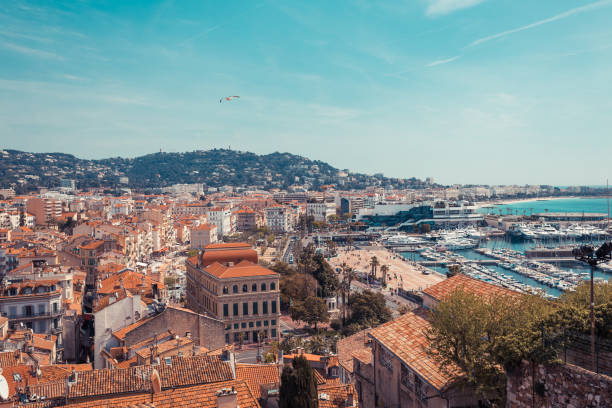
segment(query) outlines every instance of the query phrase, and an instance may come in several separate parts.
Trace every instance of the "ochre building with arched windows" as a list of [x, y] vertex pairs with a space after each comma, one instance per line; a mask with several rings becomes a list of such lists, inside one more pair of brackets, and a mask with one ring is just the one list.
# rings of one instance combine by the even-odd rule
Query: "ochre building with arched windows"
[[201, 253], [188, 259], [186, 263], [187, 276], [186, 283], [186, 306], [199, 313], [204, 313], [223, 321], [225, 325], [225, 343], [257, 343], [260, 339], [277, 340], [279, 335], [280, 301], [279, 274], [258, 264], [257, 252], [248, 243], [223, 243], [207, 245]]

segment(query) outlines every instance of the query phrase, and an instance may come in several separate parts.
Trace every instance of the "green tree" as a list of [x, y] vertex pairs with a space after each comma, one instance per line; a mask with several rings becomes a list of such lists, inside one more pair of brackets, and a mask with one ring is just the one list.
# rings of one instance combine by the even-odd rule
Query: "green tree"
[[280, 288], [281, 308], [287, 311], [293, 302], [304, 302], [308, 297], [316, 295], [317, 285], [316, 279], [311, 275], [300, 273], [294, 273], [290, 275], [282, 275], [280, 279]]
[[476, 391], [479, 397], [493, 404], [500, 404], [505, 400], [506, 380], [504, 368], [515, 365], [525, 358], [531, 359], [550, 360], [555, 358], [543, 348], [539, 330], [539, 322], [551, 313], [551, 305], [537, 296], [497, 296], [488, 298], [458, 289], [442, 302], [432, 311], [430, 320], [431, 326], [426, 333], [429, 343], [427, 352], [440, 363], [442, 370], [449, 375], [456, 376], [458, 368], [462, 373], [461, 380]]
[[292, 367], [285, 367], [282, 373], [279, 400], [279, 408], [318, 408], [318, 396], [315, 377], [311, 367], [305, 357], [300, 356], [293, 359]]
[[373, 256], [370, 261], [371, 273], [371, 274], [374, 279], [376, 278], [376, 274], [377, 268], [379, 265], [380, 264], [376, 256]]
[[387, 275], [389, 271], [389, 266], [387, 265], [382, 265], [380, 269], [381, 273], [382, 273], [383, 285], [384, 286], [388, 285], [387, 284]]
[[449, 276], [453, 276], [458, 274], [461, 273], [461, 265], [457, 264], [452, 264], [448, 266], [448, 274]]
[[329, 321], [329, 314], [325, 300], [314, 296], [310, 296], [303, 302], [294, 302], [290, 309], [290, 315], [293, 320], [307, 322], [310, 326], [314, 326], [315, 330], [318, 330], [318, 323], [325, 323]]
[[351, 295], [349, 302], [350, 304], [351, 316], [347, 324], [355, 324], [361, 328], [368, 327], [374, 327], [391, 320], [392, 315], [390, 309], [386, 306], [386, 302], [383, 295], [381, 293], [365, 290], [365, 291]]

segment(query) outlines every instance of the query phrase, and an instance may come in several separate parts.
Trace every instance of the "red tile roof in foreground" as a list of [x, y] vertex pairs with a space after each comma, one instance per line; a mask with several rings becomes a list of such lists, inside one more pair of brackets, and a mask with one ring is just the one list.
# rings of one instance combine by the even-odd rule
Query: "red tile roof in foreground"
[[[234, 376], [229, 363], [222, 361], [220, 357], [200, 355], [199, 356], [181, 357], [174, 356], [170, 358], [170, 364], [166, 364], [166, 359], [162, 359], [161, 364], [154, 366], [150, 365], [116, 369], [102, 369], [80, 372], [75, 383], [68, 389], [68, 399], [89, 398], [104, 398], [123, 393], [148, 393], [149, 398], [152, 391], [151, 376], [154, 369], [158, 371], [163, 390], [233, 380]], [[66, 388], [64, 380], [35, 385], [30, 382], [30, 392], [49, 399], [65, 398]], [[66, 370], [66, 375], [70, 373]]]
[[[317, 389], [319, 397], [319, 408], [343, 408], [347, 407], [346, 402], [349, 394], [352, 394], [353, 402], [352, 407], [359, 407], [358, 399], [358, 395], [353, 384], [341, 384], [335, 385], [319, 385]], [[323, 398], [322, 394], [326, 396]]]
[[99, 399], [76, 403], [67, 405], [67, 407], [80, 408], [148, 407], [161, 408], [217, 408], [217, 392], [222, 389], [230, 389], [233, 387], [237, 393], [237, 403], [240, 408], [260, 408], [259, 404], [251, 393], [245, 381], [231, 380], [210, 384], [206, 384], [182, 388], [163, 390], [158, 393], [144, 393], [133, 395], [129, 395], [106, 399]]
[[[375, 341], [381, 344], [407, 365], [427, 382], [438, 390], [442, 390], [451, 383], [455, 376], [448, 376], [442, 370], [439, 363], [427, 354], [426, 350], [429, 343], [425, 334], [430, 325], [424, 317], [426, 312], [422, 309], [417, 309], [371, 330], [369, 334]], [[454, 371], [457, 375], [461, 375], [457, 367]]]
[[520, 296], [520, 293], [495, 285], [476, 279], [467, 276], [463, 274], [457, 274], [424, 290], [424, 293], [439, 301], [444, 299], [451, 295], [455, 290], [462, 290], [480, 296]]
[[236, 364], [236, 378], [239, 380], [245, 380], [251, 392], [255, 398], [260, 399], [262, 395], [261, 385], [271, 385], [275, 384], [277, 389], [280, 385], [280, 373], [279, 366], [275, 364]]
[[365, 354], [371, 354], [372, 350], [369, 344], [371, 340], [367, 335], [371, 329], [365, 329], [338, 341], [337, 346], [339, 363], [348, 371], [351, 373], [353, 372], [353, 355], [358, 354], [362, 356]]

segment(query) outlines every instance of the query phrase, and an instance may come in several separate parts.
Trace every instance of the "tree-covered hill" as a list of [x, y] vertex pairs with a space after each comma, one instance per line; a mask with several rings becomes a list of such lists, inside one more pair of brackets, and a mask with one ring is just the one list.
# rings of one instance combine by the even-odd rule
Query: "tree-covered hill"
[[264, 155], [225, 149], [176, 153], [156, 153], [134, 158], [123, 158], [119, 157], [99, 160], [86, 160], [64, 153], [31, 153], [12, 150], [0, 150], [0, 187], [14, 187], [16, 191], [23, 192], [39, 187], [58, 187], [61, 179], [75, 179], [79, 188], [100, 187], [117, 187], [124, 176], [128, 178], [127, 186], [137, 189], [152, 189], [179, 183], [202, 183], [207, 187], [217, 187], [225, 185], [246, 187], [255, 186], [262, 188], [285, 188], [291, 185], [306, 185], [314, 189], [322, 185], [333, 184], [340, 188], [364, 188], [368, 186], [392, 186], [396, 188], [419, 188], [425, 186], [422, 181], [415, 179], [393, 179], [378, 175], [373, 176], [339, 170], [326, 163], [287, 153], [275, 153]]

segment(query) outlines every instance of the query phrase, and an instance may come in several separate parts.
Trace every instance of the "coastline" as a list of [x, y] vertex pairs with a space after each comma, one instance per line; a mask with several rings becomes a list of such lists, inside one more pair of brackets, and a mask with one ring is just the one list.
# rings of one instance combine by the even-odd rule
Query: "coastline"
[[476, 202], [475, 205], [479, 208], [494, 206], [507, 205], [519, 203], [523, 203], [541, 201], [551, 201], [569, 199], [597, 199], [599, 198], [604, 199], [607, 197], [597, 196], [564, 196], [562, 197], [542, 197], [519, 199], [505, 199], [490, 201], [484, 201]]

